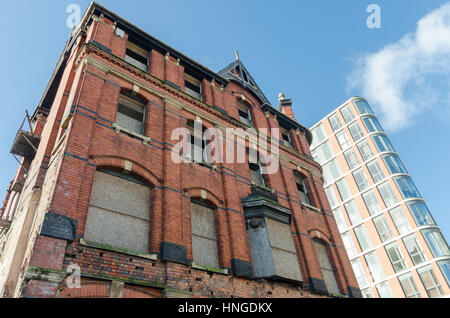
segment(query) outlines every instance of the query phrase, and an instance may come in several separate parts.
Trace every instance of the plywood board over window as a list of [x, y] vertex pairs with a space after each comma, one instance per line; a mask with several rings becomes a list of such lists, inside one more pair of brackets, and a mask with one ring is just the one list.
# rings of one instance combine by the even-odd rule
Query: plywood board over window
[[86, 240], [118, 247], [141, 253], [148, 253], [149, 249], [149, 237], [150, 205], [151, 189], [147, 186], [131, 180], [127, 180], [128, 176], [115, 172], [110, 172], [96, 171], [90, 201], [84, 236]]
[[327, 247], [324, 243], [320, 241], [314, 240], [314, 246], [319, 263], [324, 280], [325, 284], [327, 288], [328, 292], [335, 294], [340, 294], [339, 289], [335, 277], [334, 273], [328, 254]]
[[290, 226], [289, 224], [285, 224], [268, 218], [265, 219], [269, 238], [269, 242], [272, 253], [276, 276], [296, 281], [301, 281], [302, 277], [299, 265], [296, 251], [292, 237]]
[[196, 202], [191, 202], [191, 224], [192, 240], [193, 260], [195, 264], [210, 267], [219, 268], [217, 243], [214, 210], [213, 208], [209, 207], [202, 203]]

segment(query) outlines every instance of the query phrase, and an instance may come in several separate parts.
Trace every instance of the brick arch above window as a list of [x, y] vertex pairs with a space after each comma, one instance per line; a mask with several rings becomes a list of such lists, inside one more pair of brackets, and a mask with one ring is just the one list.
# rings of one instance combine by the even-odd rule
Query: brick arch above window
[[223, 199], [221, 198], [216, 194], [209, 190], [199, 187], [190, 187], [192, 188], [187, 188], [183, 189], [186, 195], [190, 197], [192, 202], [192, 200], [199, 200], [205, 202], [210, 205], [213, 209], [214, 208], [222, 207], [223, 203]]
[[85, 279], [81, 279], [81, 286], [78, 288], [68, 288], [64, 283], [58, 291], [58, 298], [110, 298], [110, 282], [104, 281], [93, 281]]
[[90, 157], [90, 162], [96, 165], [97, 169], [108, 169], [124, 171], [135, 175], [139, 179], [150, 186], [161, 185], [163, 180], [154, 173], [147, 168], [140, 164], [130, 159], [116, 156], [109, 156], [103, 155], [101, 156], [94, 156]]
[[139, 93], [138, 93], [132, 89], [125, 87], [121, 87], [120, 92], [120, 94], [123, 94], [128, 97], [136, 101], [145, 105], [149, 102], [149, 99], [143, 95]]
[[326, 235], [321, 231], [317, 229], [313, 229], [308, 231], [308, 234], [312, 240], [317, 240], [322, 242], [328, 245], [333, 244], [333, 240], [329, 237], [331, 236]]

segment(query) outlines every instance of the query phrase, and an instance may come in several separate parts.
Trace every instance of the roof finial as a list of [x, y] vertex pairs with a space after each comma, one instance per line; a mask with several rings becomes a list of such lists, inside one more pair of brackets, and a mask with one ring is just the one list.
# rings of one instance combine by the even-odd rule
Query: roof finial
[[236, 60], [240, 60], [238, 51], [236, 49], [235, 52]]

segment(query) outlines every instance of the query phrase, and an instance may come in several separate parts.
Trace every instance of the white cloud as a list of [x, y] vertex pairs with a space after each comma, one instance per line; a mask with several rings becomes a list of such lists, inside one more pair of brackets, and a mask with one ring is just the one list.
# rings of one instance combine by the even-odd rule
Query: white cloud
[[359, 58], [352, 73], [348, 78], [349, 89], [358, 90], [369, 102], [380, 116], [384, 127], [391, 131], [399, 130], [410, 125], [421, 115], [426, 111], [448, 116], [450, 115], [450, 2], [419, 19], [416, 32], [407, 34], [397, 42], [386, 46], [378, 52], [365, 55]]

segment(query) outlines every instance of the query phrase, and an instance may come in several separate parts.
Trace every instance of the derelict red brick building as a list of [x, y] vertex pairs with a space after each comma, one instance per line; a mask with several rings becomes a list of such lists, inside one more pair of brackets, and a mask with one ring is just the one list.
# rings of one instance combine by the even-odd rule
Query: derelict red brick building
[[[322, 186], [322, 169], [310, 154], [311, 132], [294, 119], [290, 101], [281, 95], [278, 110], [271, 105], [239, 58], [218, 73], [211, 71], [97, 4], [92, 3], [79, 26], [72, 32], [41, 101], [30, 119], [31, 129], [20, 128], [11, 151], [21, 158], [21, 164], [10, 186], [2, 209], [0, 291], [4, 297], [308, 297], [328, 295], [346, 295], [359, 298], [359, 290]], [[171, 133], [178, 127], [190, 128], [200, 120], [204, 129], [253, 128], [260, 134], [263, 128], [280, 128], [280, 134], [268, 136], [269, 144], [280, 141], [280, 168], [276, 174], [261, 174], [262, 168], [260, 163], [174, 163], [170, 154], [177, 150]], [[247, 149], [253, 147], [251, 140], [241, 139]], [[81, 286], [71, 288], [79, 273]]]

